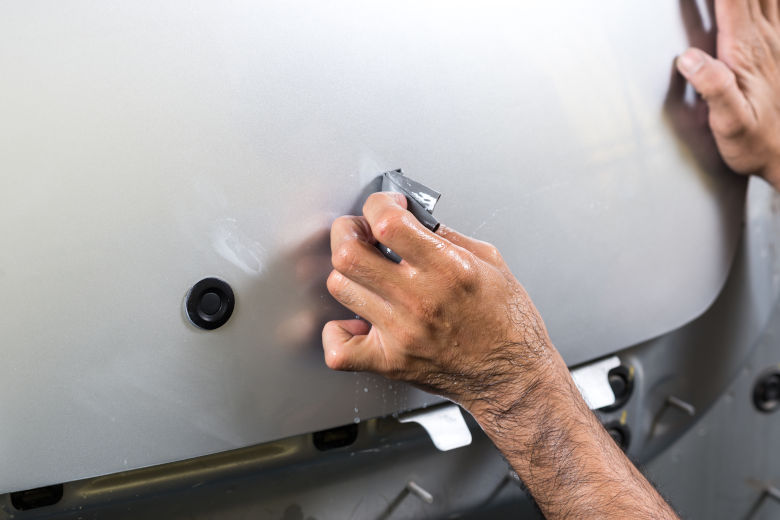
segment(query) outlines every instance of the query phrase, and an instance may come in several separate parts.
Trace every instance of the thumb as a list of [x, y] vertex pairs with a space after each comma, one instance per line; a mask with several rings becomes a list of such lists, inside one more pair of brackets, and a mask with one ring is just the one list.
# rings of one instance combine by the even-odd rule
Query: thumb
[[381, 366], [381, 352], [374, 343], [374, 335], [369, 335], [371, 326], [362, 320], [340, 320], [326, 323], [323, 330], [322, 338], [326, 364], [330, 369], [345, 371], [356, 371], [379, 370]]
[[679, 72], [685, 77], [708, 104], [710, 111], [710, 124], [714, 133], [727, 137], [735, 135], [743, 130], [753, 114], [749, 104], [743, 93], [738, 86], [734, 72], [723, 62], [712, 57], [697, 48], [690, 48], [677, 58], [676, 65]]

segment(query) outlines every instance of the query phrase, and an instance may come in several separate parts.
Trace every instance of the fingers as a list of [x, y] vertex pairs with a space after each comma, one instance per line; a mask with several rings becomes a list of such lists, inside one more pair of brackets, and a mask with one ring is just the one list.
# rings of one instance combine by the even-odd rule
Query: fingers
[[369, 224], [375, 239], [390, 248], [411, 265], [423, 263], [433, 255], [439, 255], [448, 244], [444, 240], [423, 226], [406, 208], [406, 199], [400, 194], [382, 192], [372, 194], [367, 200], [363, 208], [363, 213]]
[[351, 280], [334, 269], [327, 280], [326, 285], [329, 292], [337, 301], [357, 315], [376, 325], [385, 325], [392, 314], [393, 308], [389, 302], [369, 289]]
[[326, 363], [331, 369], [349, 371], [361, 371], [376, 370], [384, 365], [384, 356], [376, 341], [375, 336], [370, 335], [370, 326], [362, 320], [343, 320], [329, 322], [323, 327], [322, 337], [324, 354]]
[[335, 220], [331, 227], [330, 236], [332, 251], [334, 244], [350, 240], [360, 241], [371, 244], [376, 243], [367, 220], [363, 217], [349, 216], [342, 216]]
[[496, 247], [489, 243], [466, 236], [448, 227], [441, 225], [437, 234], [456, 245], [469, 251], [482, 260], [491, 264], [497, 267], [503, 266], [504, 262], [500, 253]]
[[754, 121], [754, 115], [746, 98], [739, 88], [734, 74], [725, 63], [715, 59], [698, 49], [690, 48], [677, 59], [677, 67], [681, 74], [685, 77], [708, 104], [710, 111], [710, 124], [715, 134], [726, 137], [737, 135]]
[[363, 217], [344, 216], [337, 219], [333, 224], [331, 230], [331, 247], [332, 255], [331, 260], [334, 268], [348, 278], [372, 290], [385, 297], [390, 296], [398, 286], [399, 277], [403, 277], [403, 271], [409, 266], [401, 266], [383, 257], [374, 245], [375, 241], [367, 220]]

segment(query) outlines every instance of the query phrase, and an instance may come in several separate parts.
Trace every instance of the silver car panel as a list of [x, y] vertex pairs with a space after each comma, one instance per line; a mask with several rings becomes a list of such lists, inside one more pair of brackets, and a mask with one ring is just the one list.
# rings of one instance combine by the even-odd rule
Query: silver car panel
[[[4, 2], [0, 24], [0, 194], [3, 375], [0, 382], [0, 492], [99, 475], [217, 452], [434, 403], [437, 398], [370, 375], [330, 372], [323, 363], [319, 335], [323, 321], [345, 315], [323, 290], [329, 259], [327, 229], [335, 216], [356, 211], [381, 172], [397, 168], [443, 194], [435, 215], [442, 223], [497, 245], [538, 306], [561, 353], [573, 365], [674, 329], [702, 313], [719, 293], [736, 248], [745, 184], [719, 164], [698, 102], [671, 80], [672, 58], [688, 44], [677, 2], [370, 2], [42, 1]], [[197, 330], [186, 318], [182, 302], [192, 284], [209, 275], [226, 280], [236, 293], [236, 308], [228, 324], [214, 331]]]

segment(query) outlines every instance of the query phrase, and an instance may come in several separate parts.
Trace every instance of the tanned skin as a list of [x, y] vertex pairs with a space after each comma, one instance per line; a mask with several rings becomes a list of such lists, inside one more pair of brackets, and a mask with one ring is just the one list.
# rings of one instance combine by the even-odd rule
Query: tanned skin
[[[469, 411], [504, 455], [531, 492], [547, 518], [624, 518], [628, 510], [634, 518], [676, 518], [675, 513], [626, 457], [587, 406], [574, 385], [564, 361], [553, 346], [541, 318], [522, 285], [514, 278], [495, 247], [442, 227], [436, 235], [424, 227], [406, 209], [406, 199], [396, 193], [377, 193], [368, 198], [361, 217], [348, 216], [337, 219], [332, 226], [331, 238], [333, 270], [326, 285], [337, 300], [372, 324], [362, 320], [333, 321], [324, 326], [323, 337], [326, 364], [333, 369], [369, 371], [407, 382], [457, 402]], [[375, 247], [377, 240], [402, 256], [400, 265], [385, 259]]]
[[[528, 487], [546, 518], [602, 518], [675, 519], [677, 515], [616, 445], [584, 402], [529, 296], [507, 267], [496, 248], [443, 227], [436, 235], [424, 227], [406, 209], [405, 197], [391, 193], [373, 194], [363, 207], [363, 216], [344, 216], [334, 222], [331, 232], [333, 270], [326, 284], [332, 296], [365, 320], [330, 321], [322, 331], [326, 365], [337, 370], [368, 371], [408, 382], [459, 403], [472, 414]], [[723, 158], [737, 173], [756, 173], [780, 188], [780, 9], [778, 0], [719, 0], [715, 2], [718, 26], [718, 60], [697, 49], [689, 49], [677, 60], [677, 67], [708, 103], [710, 125]], [[375, 247], [377, 240], [403, 257], [399, 265], [385, 259]]]
[[714, 4], [717, 24], [717, 59], [696, 48], [689, 49], [677, 59], [677, 68], [705, 100], [709, 108], [709, 122], [721, 155], [726, 163], [737, 173], [760, 175], [777, 189], [780, 189], [780, 2], [776, 0], [716, 0]]

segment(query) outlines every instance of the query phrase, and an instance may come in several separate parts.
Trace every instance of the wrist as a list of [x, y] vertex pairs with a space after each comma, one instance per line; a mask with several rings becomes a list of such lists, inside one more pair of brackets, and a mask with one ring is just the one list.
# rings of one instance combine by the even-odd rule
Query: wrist
[[464, 405], [489, 437], [499, 446], [504, 435], [514, 442], [520, 439], [536, 435], [538, 429], [549, 419], [556, 421], [572, 417], [573, 407], [579, 412], [590, 413], [574, 383], [562, 358], [550, 345], [550, 351], [530, 362], [525, 356], [515, 376], [497, 384], [490, 385], [489, 390]]
[[556, 385], [552, 377], [537, 386], [525, 387], [524, 405], [502, 411], [502, 407], [477, 410], [475, 417], [530, 491], [545, 516], [549, 518], [578, 517], [591, 517], [596, 510], [600, 518], [625, 518], [626, 512], [634, 508], [647, 513], [639, 516], [651, 518], [676, 518], [674, 513], [635, 467], [631, 463], [588, 408], [568, 373]]
[[488, 406], [476, 407], [471, 413], [498, 450], [502, 452], [520, 477], [536, 496], [540, 488], [538, 484], [570, 474], [572, 483], [577, 480], [576, 475], [588, 471], [599, 473], [611, 471], [605, 464], [604, 455], [612, 451], [611, 459], [622, 456], [620, 449], [604, 430], [588, 407], [575, 385], [568, 370], [561, 360], [562, 369], [558, 366], [552, 367], [547, 375], [525, 385], [519, 386], [509, 395], [492, 403]]

